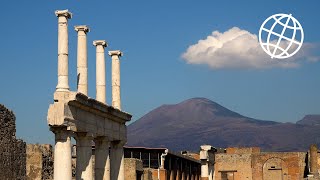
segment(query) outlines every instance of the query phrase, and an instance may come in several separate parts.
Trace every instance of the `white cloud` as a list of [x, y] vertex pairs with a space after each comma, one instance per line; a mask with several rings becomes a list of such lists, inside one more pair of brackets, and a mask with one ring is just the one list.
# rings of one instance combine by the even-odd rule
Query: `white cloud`
[[199, 40], [197, 44], [192, 45], [182, 54], [182, 58], [189, 64], [205, 64], [214, 69], [221, 69], [225, 68], [234, 69], [238, 68], [257, 69], [261, 69], [277, 67], [284, 68], [294, 68], [299, 66], [302, 59], [308, 60], [310, 62], [314, 62], [320, 59], [316, 56], [312, 56], [312, 49], [314, 49], [314, 45], [310, 43], [305, 43], [297, 54], [287, 59], [273, 59], [264, 52], [260, 46], [257, 35], [251, 33], [245, 30], [242, 30], [237, 27], [233, 27], [227, 31], [222, 33], [215, 31], [204, 40]]

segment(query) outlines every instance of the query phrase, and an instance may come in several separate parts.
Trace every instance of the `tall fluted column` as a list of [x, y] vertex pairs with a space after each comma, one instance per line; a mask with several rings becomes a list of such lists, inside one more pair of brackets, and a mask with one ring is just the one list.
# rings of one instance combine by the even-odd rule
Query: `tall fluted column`
[[104, 48], [108, 45], [107, 44], [105, 40], [97, 40], [93, 42], [93, 45], [96, 46], [96, 100], [106, 104], [106, 83], [105, 58], [105, 52]]
[[64, 128], [51, 128], [51, 131], [53, 131], [55, 135], [55, 139], [54, 158], [54, 180], [71, 180], [72, 178], [72, 174], [71, 153], [71, 133]]
[[110, 180], [110, 165], [109, 148], [110, 144], [109, 140], [105, 137], [99, 137], [95, 139], [95, 180]]
[[126, 142], [120, 141], [115, 141], [111, 143], [111, 154], [110, 158], [111, 168], [111, 180], [124, 180], [124, 152], [123, 147], [125, 143]]
[[108, 55], [109, 54], [111, 56], [112, 60], [112, 106], [117, 109], [121, 110], [121, 104], [120, 79], [120, 61], [119, 57], [122, 56], [122, 52], [118, 50], [114, 51], [109, 51]]
[[58, 10], [54, 12], [58, 18], [58, 83], [56, 89], [56, 91], [69, 91], [68, 76], [68, 19], [71, 19], [72, 15], [68, 10]]
[[92, 142], [93, 138], [92, 136], [88, 136], [87, 133], [77, 133], [76, 141], [77, 145], [76, 152], [77, 157], [76, 162], [76, 179], [87, 180], [93, 180], [93, 170], [92, 151]]
[[75, 31], [77, 31], [78, 35], [77, 57], [77, 88], [78, 92], [88, 95], [88, 75], [87, 51], [87, 34], [90, 30], [87, 26], [83, 25], [79, 26], [75, 26]]

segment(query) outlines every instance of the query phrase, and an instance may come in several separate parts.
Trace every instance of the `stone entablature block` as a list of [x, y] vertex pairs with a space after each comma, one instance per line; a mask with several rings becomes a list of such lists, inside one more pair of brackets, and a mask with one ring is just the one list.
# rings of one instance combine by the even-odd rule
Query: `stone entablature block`
[[104, 136], [109, 138], [109, 142], [110, 141], [120, 140], [118, 141], [126, 140], [126, 127], [125, 123], [130, 120], [132, 116], [127, 113], [114, 108], [98, 101], [90, 98], [80, 93], [74, 92], [55, 92], [54, 97], [54, 103], [50, 105], [48, 112], [48, 122], [49, 126], [53, 127], [60, 126], [65, 126], [69, 130], [73, 132], [85, 132], [92, 135], [93, 137]]

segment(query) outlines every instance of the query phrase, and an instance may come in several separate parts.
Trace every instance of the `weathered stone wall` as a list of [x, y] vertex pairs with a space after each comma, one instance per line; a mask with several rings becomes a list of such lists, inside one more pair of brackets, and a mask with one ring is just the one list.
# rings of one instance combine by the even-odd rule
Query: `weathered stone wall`
[[264, 152], [260, 153], [258, 148], [227, 148], [226, 153], [222, 153], [216, 154], [215, 165], [215, 180], [221, 180], [223, 175], [235, 180], [249, 179], [254, 180], [269, 180], [282, 179], [287, 180], [296, 179], [298, 180], [303, 179], [306, 173], [306, 153], [300, 152]]
[[247, 154], [260, 153], [260, 148], [258, 147], [229, 147], [226, 149], [226, 153], [229, 154]]
[[43, 145], [35, 144], [28, 144], [27, 147], [26, 169], [26, 174], [27, 180], [49, 180], [53, 179], [53, 161], [52, 146], [48, 144], [41, 144]]
[[159, 178], [153, 178], [153, 175], [152, 174], [154, 169], [150, 168], [144, 168], [143, 171], [143, 180], [156, 180]]
[[126, 158], [124, 159], [125, 171], [125, 180], [133, 180], [142, 179], [143, 173], [143, 165], [141, 160], [132, 158]]
[[45, 145], [41, 145], [42, 157], [42, 180], [49, 180], [53, 179], [53, 149], [51, 145], [49, 144], [43, 144]]
[[16, 132], [15, 117], [12, 111], [9, 110], [4, 106], [0, 104], [0, 180], [24, 180], [26, 173], [26, 143], [21, 140], [16, 139]]
[[[254, 154], [252, 155], [253, 179], [255, 180], [259, 180], [266, 179], [270, 176], [280, 176], [280, 175], [285, 179], [302, 179], [304, 178], [306, 162], [305, 161], [306, 157], [306, 153], [302, 152], [279, 152], [277, 153], [268, 153]], [[277, 173], [278, 170], [278, 175]]]
[[221, 173], [225, 173], [229, 172], [229, 177], [233, 175], [233, 179], [236, 180], [244, 180], [242, 179], [248, 180], [252, 180], [252, 171], [251, 162], [252, 154], [231, 154], [219, 153], [221, 154], [216, 154], [215, 161], [215, 174], [215, 180], [221, 180]]

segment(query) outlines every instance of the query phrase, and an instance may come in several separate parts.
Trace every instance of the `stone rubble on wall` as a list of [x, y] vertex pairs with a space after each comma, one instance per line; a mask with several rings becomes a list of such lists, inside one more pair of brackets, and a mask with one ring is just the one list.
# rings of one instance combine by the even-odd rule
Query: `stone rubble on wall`
[[26, 172], [26, 143], [22, 140], [16, 138], [16, 133], [15, 116], [12, 111], [9, 110], [4, 106], [0, 104], [0, 180], [25, 180]]
[[42, 160], [43, 158], [42, 167], [43, 167], [42, 172], [42, 179], [45, 180], [49, 180], [53, 179], [53, 153], [52, 146], [47, 144], [48, 145], [43, 145], [41, 146], [42, 154]]

